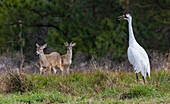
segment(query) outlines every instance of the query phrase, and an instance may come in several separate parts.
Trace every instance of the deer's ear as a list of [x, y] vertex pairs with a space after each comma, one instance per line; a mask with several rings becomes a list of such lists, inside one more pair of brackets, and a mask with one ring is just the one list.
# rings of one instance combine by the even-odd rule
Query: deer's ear
[[75, 43], [74, 43], [70, 46], [75, 46], [77, 44]]
[[37, 43], [36, 46], [36, 47], [40, 47]]
[[68, 46], [68, 43], [66, 42], [63, 44], [66, 46]]
[[44, 44], [43, 47], [44, 48], [48, 45], [46, 44]]

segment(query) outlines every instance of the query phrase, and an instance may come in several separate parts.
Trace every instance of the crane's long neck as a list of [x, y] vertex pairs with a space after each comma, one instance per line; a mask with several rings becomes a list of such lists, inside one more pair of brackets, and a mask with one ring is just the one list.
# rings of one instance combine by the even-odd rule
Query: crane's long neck
[[128, 20], [129, 27], [128, 25], [129, 29], [129, 46], [137, 43], [138, 44], [134, 36], [133, 32], [132, 23], [132, 19]]

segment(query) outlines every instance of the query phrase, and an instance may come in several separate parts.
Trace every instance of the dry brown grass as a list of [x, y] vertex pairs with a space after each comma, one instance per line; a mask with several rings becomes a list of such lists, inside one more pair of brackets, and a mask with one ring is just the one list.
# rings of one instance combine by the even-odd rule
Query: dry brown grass
[[[75, 54], [73, 58], [73, 65], [71, 67], [72, 71], [83, 71], [81, 72], [88, 71], [85, 69], [94, 69], [99, 68], [104, 70], [115, 71], [122, 71], [129, 72], [133, 71], [133, 67], [132, 66], [129, 62], [127, 56], [126, 56], [120, 60], [116, 61], [112, 61], [109, 57], [106, 58], [92, 57], [89, 59], [87, 54], [79, 53], [77, 54]], [[159, 53], [151, 50], [147, 52], [149, 57], [151, 69], [153, 71], [159, 70], [163, 70], [170, 71], [167, 69], [170, 69], [170, 52], [164, 55], [164, 54]]]
[[[84, 72], [91, 71], [94, 69], [99, 68], [104, 70], [113, 71], [122, 71], [129, 72], [133, 71], [133, 67], [132, 66], [129, 62], [127, 56], [126, 56], [120, 60], [116, 61], [109, 59], [109, 57], [105, 57], [101, 58], [97, 57], [91, 57], [86, 53], [77, 52], [73, 57], [73, 62], [70, 69], [71, 73], [78, 72]], [[162, 70], [169, 71], [170, 67], [170, 52], [165, 55], [159, 53], [151, 50], [147, 52], [150, 60], [151, 68], [152, 71], [158, 70]], [[21, 72], [21, 71], [18, 67], [19, 65], [17, 57], [19, 56], [13, 56], [9, 57], [5, 56], [1, 56], [0, 59], [0, 74], [7, 73], [10, 71], [17, 72]], [[24, 68], [23, 66], [22, 72], [31, 74], [35, 73], [33, 74], [39, 73], [38, 66], [39, 68], [39, 65], [38, 60], [34, 62], [30, 60], [25, 59]], [[58, 73], [60, 73], [59, 69], [58, 71], [57, 69]]]
[[26, 74], [22, 73], [9, 72], [8, 74], [4, 74], [0, 75], [0, 92], [4, 93], [8, 93], [21, 92], [21, 93], [29, 91], [32, 89], [33, 85], [32, 81], [28, 79]]

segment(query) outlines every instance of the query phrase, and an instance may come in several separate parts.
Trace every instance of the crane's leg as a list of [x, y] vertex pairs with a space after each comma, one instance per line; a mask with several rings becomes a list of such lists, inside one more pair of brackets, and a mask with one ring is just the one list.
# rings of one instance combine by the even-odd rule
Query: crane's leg
[[148, 72], [146, 75], [148, 76]]
[[136, 73], [137, 85], [138, 83], [138, 74]]
[[145, 85], [145, 80], [144, 76], [142, 76], [143, 78], [144, 83]]

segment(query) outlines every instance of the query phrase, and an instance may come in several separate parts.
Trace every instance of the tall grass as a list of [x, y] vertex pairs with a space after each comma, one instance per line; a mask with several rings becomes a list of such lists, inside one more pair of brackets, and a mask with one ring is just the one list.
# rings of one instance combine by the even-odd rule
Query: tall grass
[[[169, 79], [170, 81], [170, 76], [168, 72], [162, 71], [157, 71], [151, 72], [151, 79], [147, 78], [147, 84], [143, 84], [142, 76], [139, 77], [139, 86], [136, 82], [135, 72], [114, 72], [97, 69], [92, 72], [86, 72], [82, 73], [78, 72], [62, 76], [60, 75], [49, 75], [27, 74], [19, 74], [15, 73], [9, 74], [5, 76], [1, 76], [1, 80], [4, 80], [0, 84], [1, 88], [0, 103], [8, 102], [7, 103], [13, 102], [40, 103], [46, 102], [44, 103], [57, 103], [55, 102], [64, 103], [75, 103], [79, 102], [79, 103], [83, 102], [94, 103], [96, 102], [101, 103], [105, 102], [109, 103], [118, 102], [139, 102], [140, 98], [144, 102], [150, 102], [154, 101], [159, 103], [163, 101], [168, 103], [170, 100], [166, 99], [166, 98], [170, 97], [170, 86]], [[4, 84], [11, 87], [2, 87]], [[3, 94], [9, 95], [7, 96]]]

